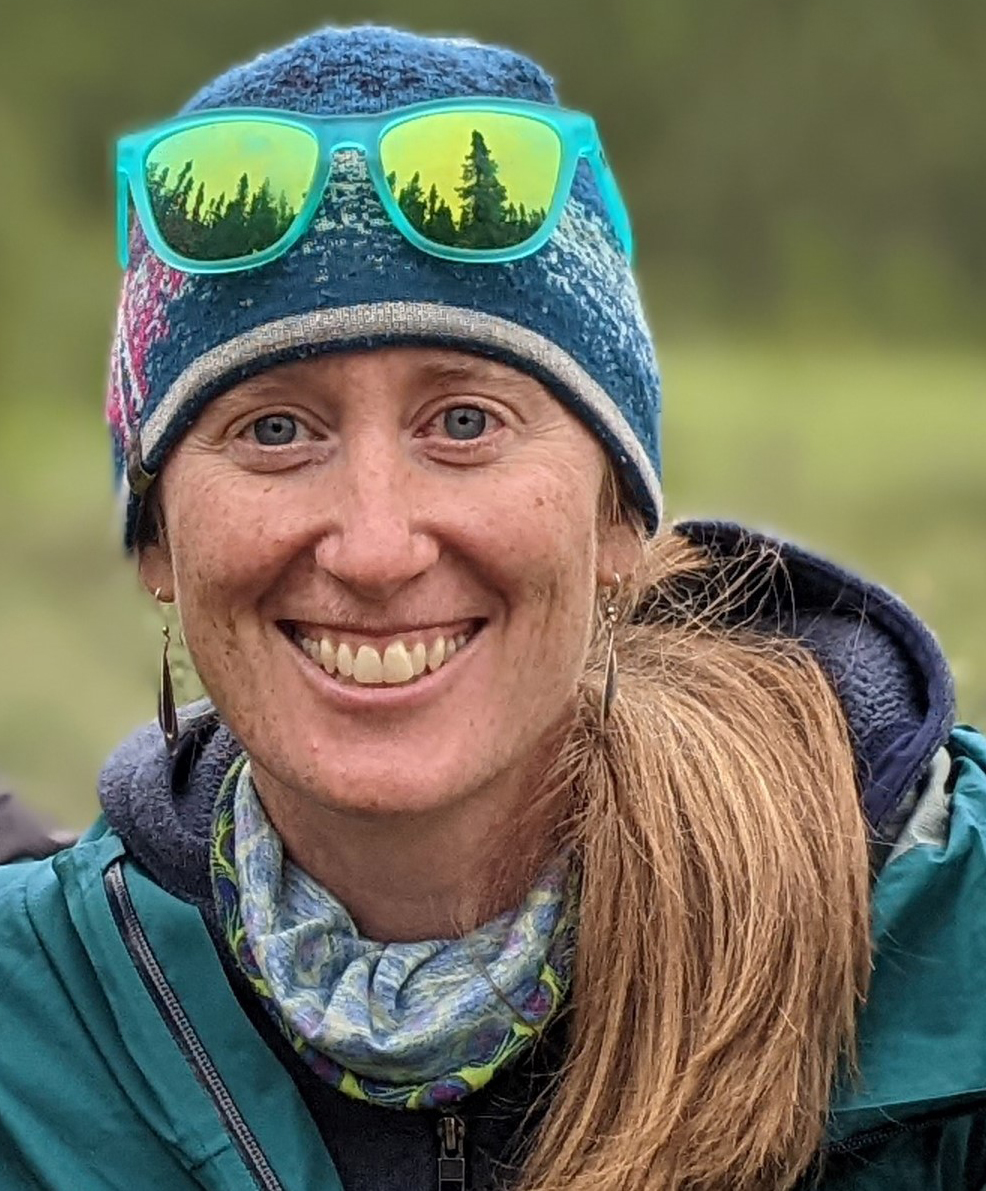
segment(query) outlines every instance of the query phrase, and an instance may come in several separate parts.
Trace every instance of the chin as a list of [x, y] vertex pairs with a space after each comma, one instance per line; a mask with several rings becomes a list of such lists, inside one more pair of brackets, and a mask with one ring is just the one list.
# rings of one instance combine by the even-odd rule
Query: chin
[[349, 757], [330, 750], [329, 744], [307, 748], [311, 763], [301, 768], [295, 764], [270, 766], [269, 771], [278, 783], [331, 810], [382, 817], [404, 814], [425, 814], [451, 807], [495, 780], [499, 766], [478, 766], [474, 743], [462, 741], [469, 746], [467, 754], [456, 749], [444, 757], [435, 757], [434, 751], [395, 749], [370, 759], [367, 755], [369, 748], [358, 749]]

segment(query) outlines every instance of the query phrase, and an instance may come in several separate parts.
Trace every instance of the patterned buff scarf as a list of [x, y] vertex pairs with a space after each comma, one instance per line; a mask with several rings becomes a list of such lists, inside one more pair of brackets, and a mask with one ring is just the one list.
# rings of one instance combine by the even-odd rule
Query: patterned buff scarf
[[575, 866], [563, 858], [546, 868], [518, 911], [509, 911], [461, 939], [385, 944], [362, 938], [344, 906], [289, 859], [258, 798], [246, 757], [238, 759], [225, 779], [216, 805], [211, 852], [212, 884], [221, 927], [236, 962], [293, 1047], [320, 1077], [354, 1098], [396, 1108], [431, 1108], [455, 1103], [482, 1086], [535, 1042], [563, 1006], [570, 982], [575, 946], [578, 884]]

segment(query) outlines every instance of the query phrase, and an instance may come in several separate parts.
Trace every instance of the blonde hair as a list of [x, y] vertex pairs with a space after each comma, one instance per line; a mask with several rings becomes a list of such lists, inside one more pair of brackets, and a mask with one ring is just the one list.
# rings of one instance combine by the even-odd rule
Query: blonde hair
[[855, 1019], [869, 974], [867, 846], [847, 728], [837, 697], [815, 659], [796, 639], [763, 629], [749, 594], [783, 580], [783, 566], [765, 546], [727, 566], [671, 531], [662, 531], [644, 550], [617, 634], [621, 687], [603, 736], [597, 727], [604, 631], [597, 632], [574, 726], [546, 788], [576, 797], [569, 833], [583, 866], [580, 937], [574, 977], [567, 1058], [523, 1166], [521, 1191], [779, 1191], [791, 1187], [810, 1164], [821, 1143], [830, 1091], [841, 1060], [852, 1066]]

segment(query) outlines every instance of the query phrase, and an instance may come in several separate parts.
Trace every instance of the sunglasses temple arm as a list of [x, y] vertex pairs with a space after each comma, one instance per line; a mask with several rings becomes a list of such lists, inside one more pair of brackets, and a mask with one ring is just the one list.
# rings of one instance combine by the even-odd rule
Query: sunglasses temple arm
[[595, 152], [592, 159], [601, 193], [613, 221], [615, 230], [629, 261], [633, 256], [633, 236], [628, 212], [614, 175], [600, 146]]
[[117, 171], [116, 233], [117, 237], [117, 254], [121, 268], [126, 269], [129, 263], [129, 180], [127, 174], [122, 171]]

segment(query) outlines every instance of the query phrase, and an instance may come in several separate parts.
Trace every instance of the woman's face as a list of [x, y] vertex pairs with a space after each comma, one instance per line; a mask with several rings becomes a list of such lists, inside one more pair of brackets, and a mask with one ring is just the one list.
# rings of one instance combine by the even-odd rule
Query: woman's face
[[436, 810], [486, 788], [532, 780], [542, 747], [568, 713], [584, 660], [599, 584], [626, 565], [628, 530], [600, 531], [597, 511], [605, 461], [596, 440], [538, 381], [503, 364], [444, 349], [401, 347], [320, 357], [280, 366], [236, 386], [208, 406], [168, 461], [161, 479], [161, 507], [167, 536], [141, 554], [145, 586], [177, 599], [187, 643], [204, 685], [261, 775], [288, 791], [339, 809], [390, 812]]

